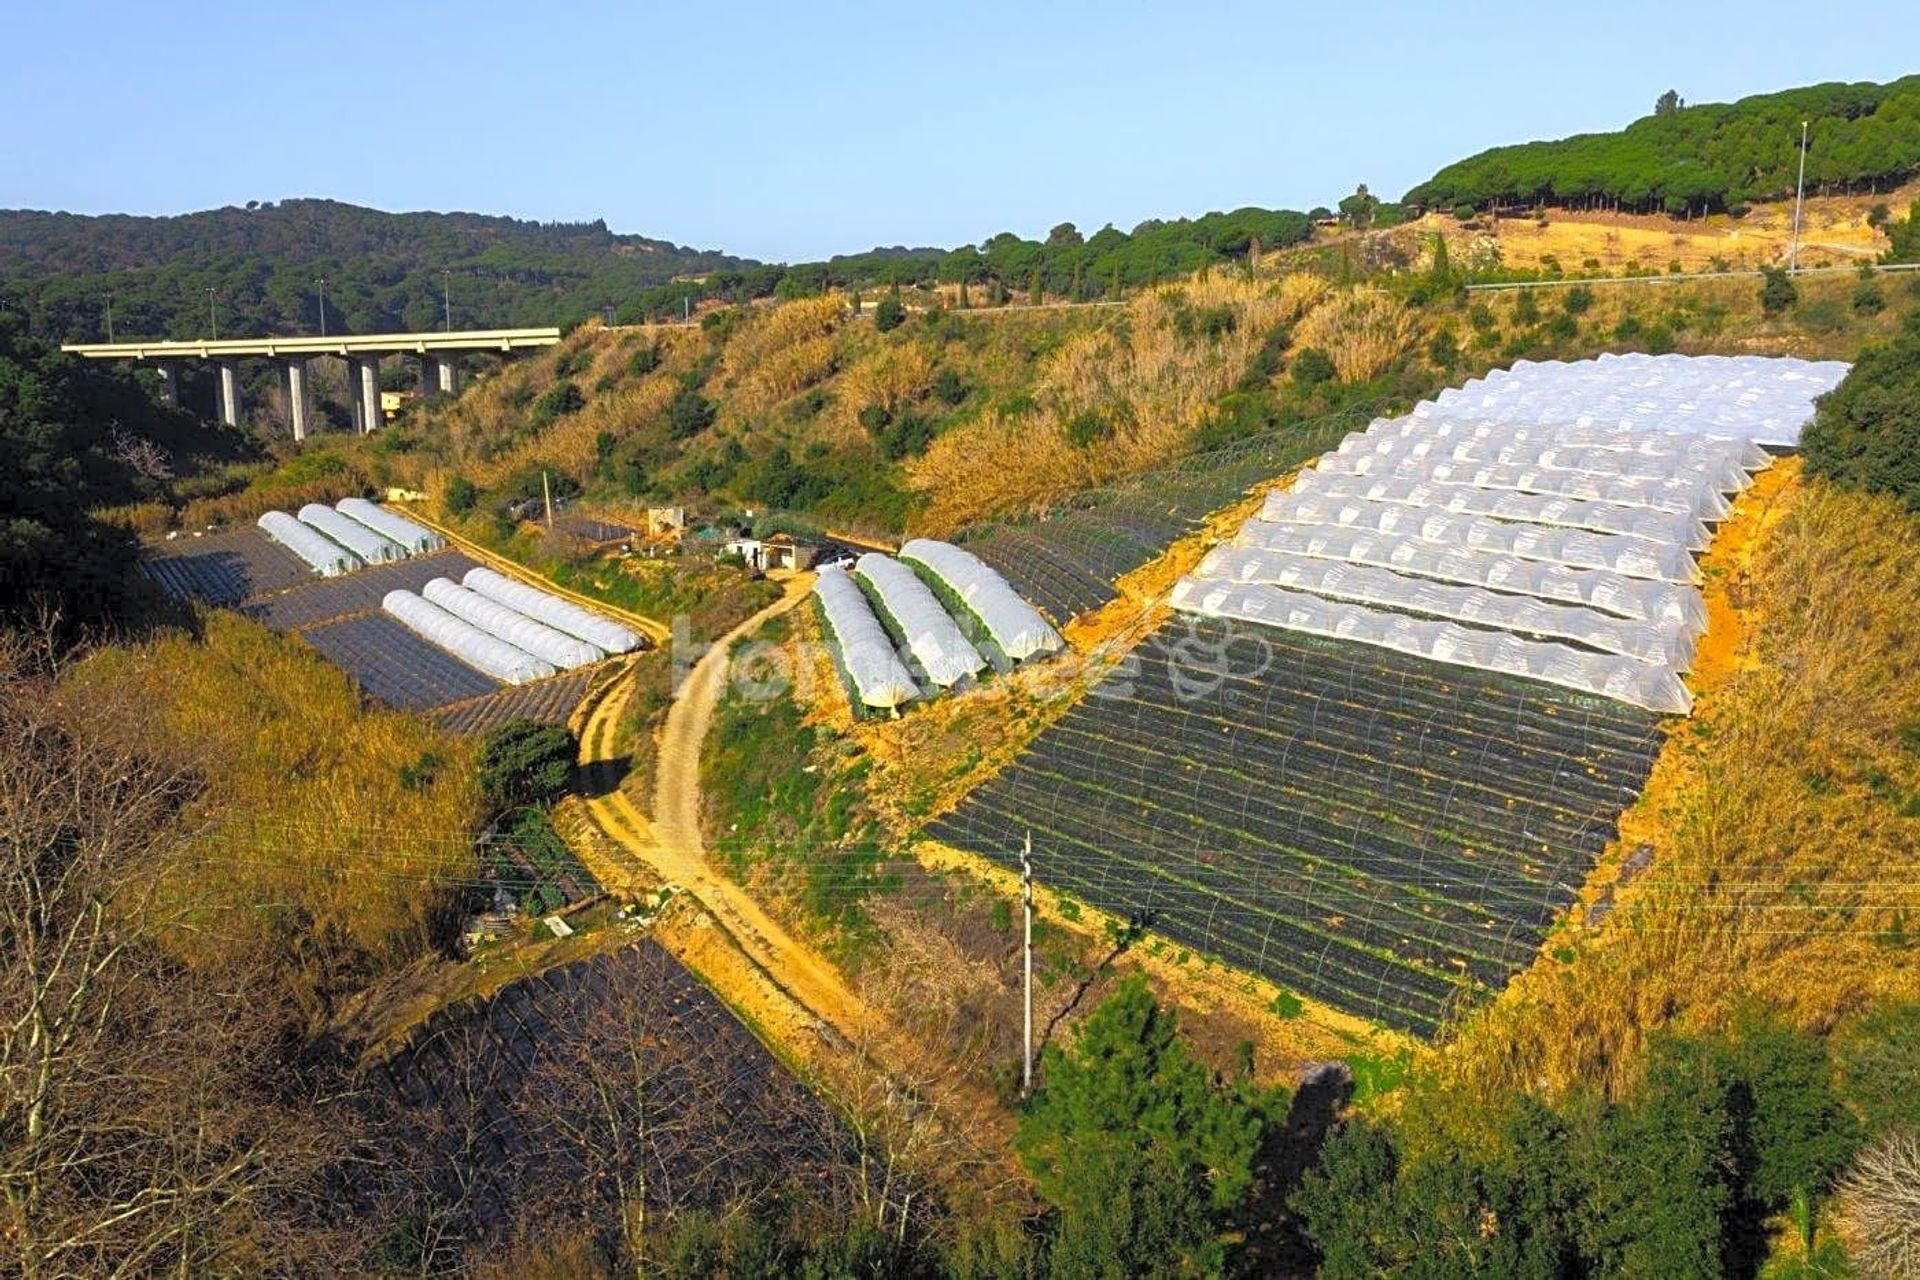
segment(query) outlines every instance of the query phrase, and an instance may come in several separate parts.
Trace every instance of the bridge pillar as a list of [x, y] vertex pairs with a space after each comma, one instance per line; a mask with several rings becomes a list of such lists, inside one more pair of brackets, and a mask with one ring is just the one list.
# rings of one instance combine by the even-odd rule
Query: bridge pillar
[[313, 412], [312, 388], [307, 360], [292, 357], [284, 362], [284, 377], [292, 434], [294, 441], [303, 441], [308, 435]]
[[459, 393], [459, 367], [457, 353], [440, 353], [435, 357], [437, 390], [442, 394], [456, 397]]
[[379, 429], [383, 424], [380, 402], [379, 371], [379, 357], [371, 354], [357, 362], [357, 369], [353, 387], [359, 406], [358, 421], [361, 432], [370, 433]]
[[219, 418], [222, 423], [229, 426], [238, 426], [240, 418], [240, 397], [237, 362], [230, 359], [217, 360], [218, 383], [216, 400]]
[[437, 360], [433, 355], [423, 354], [418, 357], [418, 373], [417, 392], [423, 401], [436, 395], [439, 389]]
[[179, 390], [178, 367], [173, 361], [159, 361], [156, 366], [160, 379], [160, 398], [162, 403], [170, 407], [177, 407], [179, 403]]
[[346, 379], [346, 396], [348, 405], [351, 411], [352, 428], [355, 433], [364, 433], [367, 429], [363, 414], [364, 405], [360, 388], [362, 358], [343, 354], [342, 360], [345, 367]]

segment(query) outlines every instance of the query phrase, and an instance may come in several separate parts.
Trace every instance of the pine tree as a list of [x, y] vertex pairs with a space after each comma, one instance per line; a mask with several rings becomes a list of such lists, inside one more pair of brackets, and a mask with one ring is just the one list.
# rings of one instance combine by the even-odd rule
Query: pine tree
[[1031, 273], [1029, 296], [1030, 305], [1039, 306], [1044, 302], [1043, 279], [1041, 271], [1037, 268]]

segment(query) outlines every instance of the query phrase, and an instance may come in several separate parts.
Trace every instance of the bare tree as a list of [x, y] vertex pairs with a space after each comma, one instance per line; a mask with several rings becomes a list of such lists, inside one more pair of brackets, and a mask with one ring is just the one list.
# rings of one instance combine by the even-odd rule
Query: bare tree
[[1905, 1280], [1920, 1276], [1920, 1136], [1896, 1131], [1863, 1151], [1839, 1188], [1841, 1220], [1853, 1259], [1865, 1273]]
[[111, 434], [112, 456], [124, 463], [139, 476], [158, 482], [170, 480], [174, 475], [167, 452], [151, 440], [116, 427]]
[[21, 1275], [125, 1275], [172, 1269], [184, 1274], [259, 1268], [289, 1244], [276, 1210], [292, 1208], [326, 1152], [315, 1131], [276, 1089], [297, 1093], [299, 1081], [282, 1060], [284, 1006], [271, 985], [246, 972], [203, 973], [177, 963], [163, 945], [163, 929], [192, 924], [184, 909], [161, 918], [155, 870], [180, 849], [180, 807], [196, 790], [193, 778], [144, 754], [140, 706], [90, 707], [86, 718], [71, 716], [55, 674], [33, 669], [19, 643], [0, 637], [0, 1251]]

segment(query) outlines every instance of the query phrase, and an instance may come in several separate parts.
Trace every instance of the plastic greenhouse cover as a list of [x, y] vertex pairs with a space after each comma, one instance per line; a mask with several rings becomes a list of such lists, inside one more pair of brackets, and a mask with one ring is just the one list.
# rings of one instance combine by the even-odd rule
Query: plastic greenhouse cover
[[415, 633], [482, 672], [510, 684], [523, 684], [557, 674], [552, 665], [474, 626], [410, 591], [394, 590], [383, 598], [381, 608]]
[[1374, 459], [1328, 453], [1307, 474], [1363, 475], [1405, 479], [1422, 479], [1607, 502], [1681, 513], [1706, 521], [1716, 521], [1727, 516], [1732, 506], [1724, 494], [1704, 477], [1657, 478], [1616, 476], [1506, 464], [1486, 464], [1425, 457], [1400, 457], [1383, 466]]
[[422, 554], [445, 547], [446, 541], [439, 535], [409, 519], [362, 498], [350, 497], [334, 504], [337, 511], [406, 548], [412, 554]]
[[1813, 399], [1835, 387], [1849, 369], [1845, 363], [1756, 356], [1699, 356], [1627, 354], [1569, 363], [1524, 361], [1449, 390], [1415, 408], [1415, 417], [1497, 419], [1514, 422], [1612, 425], [1743, 436], [1762, 444], [1786, 447], [1797, 446], [1801, 429], [1813, 416]]
[[992, 639], [1009, 658], [1019, 662], [1038, 654], [1051, 654], [1065, 646], [1059, 632], [1010, 586], [1005, 578], [972, 553], [944, 541], [913, 538], [900, 547], [899, 558], [923, 565], [980, 617]]
[[462, 582], [467, 588], [561, 632], [586, 641], [609, 653], [624, 653], [639, 648], [641, 641], [639, 635], [627, 627], [549, 593], [516, 581], [486, 567], [475, 567], [464, 575]]
[[1698, 570], [1686, 548], [1618, 535], [1505, 521], [1365, 500], [1333, 498], [1310, 494], [1270, 493], [1258, 518], [1264, 522], [1355, 527], [1576, 567], [1610, 570], [1627, 576], [1695, 583]]
[[840, 648], [842, 661], [861, 701], [869, 706], [891, 708], [920, 696], [918, 687], [897, 654], [861, 590], [841, 566], [825, 566], [817, 574], [815, 591], [821, 602], [827, 624]]
[[321, 503], [308, 503], [299, 510], [299, 521], [314, 528], [332, 540], [348, 548], [367, 564], [381, 563], [408, 558], [409, 553], [404, 547]]
[[1297, 477], [1292, 492], [1335, 498], [1354, 498], [1526, 522], [1578, 528], [1684, 546], [1696, 552], [1708, 547], [1711, 535], [1703, 521], [1687, 515], [1583, 499], [1480, 488], [1469, 484], [1351, 475], [1309, 470]]
[[1583, 652], [1558, 643], [1527, 640], [1500, 632], [1477, 630], [1451, 622], [1423, 620], [1271, 586], [1204, 582], [1188, 577], [1177, 583], [1171, 597], [1174, 607], [1204, 615], [1252, 622], [1304, 633], [1374, 645], [1438, 661], [1534, 679], [1625, 702], [1664, 714], [1683, 714], [1691, 709], [1692, 697], [1674, 672], [1621, 656]]
[[569, 670], [596, 662], [607, 655], [598, 647], [559, 631], [443, 577], [436, 577], [425, 584], [420, 594], [426, 599], [474, 626], [562, 670]]
[[1704, 479], [1725, 493], [1741, 492], [1752, 483], [1747, 470], [1733, 457], [1661, 457], [1597, 448], [1583, 448], [1524, 441], [1478, 441], [1417, 437], [1356, 435], [1347, 439], [1364, 443], [1334, 454], [1354, 458], [1349, 470], [1364, 474], [1407, 458], [1482, 464], [1501, 464], [1654, 479]]
[[925, 583], [906, 566], [887, 556], [871, 552], [859, 556], [855, 571], [875, 589], [882, 606], [904, 632], [910, 650], [933, 683], [945, 689], [978, 672], [987, 665]]
[[287, 548], [322, 576], [333, 577], [364, 567], [361, 557], [283, 511], [269, 511], [258, 517], [257, 526], [271, 538]]
[[1269, 550], [1216, 558], [1211, 555], [1189, 579], [1200, 587], [1243, 584], [1267, 585], [1536, 636], [1561, 638], [1675, 671], [1691, 666], [1694, 645], [1682, 623], [1630, 621], [1580, 605], [1569, 605], [1399, 574], [1386, 569]]
[[1410, 415], [1394, 419], [1376, 419], [1365, 432], [1348, 435], [1337, 450], [1346, 452], [1350, 441], [1384, 437], [1413, 437], [1482, 442], [1495, 441], [1560, 446], [1692, 459], [1731, 459], [1749, 471], [1769, 466], [1773, 456], [1751, 439], [1737, 436], [1713, 436], [1599, 425], [1514, 423], [1509, 421], [1418, 417]]
[[1552, 602], [1583, 605], [1629, 619], [1678, 625], [1695, 637], [1706, 629], [1707, 613], [1703, 597], [1694, 586], [1628, 577], [1605, 570], [1581, 569], [1359, 529], [1270, 524], [1255, 520], [1244, 525], [1234, 544], [1213, 549], [1201, 564], [1204, 576], [1257, 581], [1262, 571], [1258, 557], [1271, 551], [1388, 568], [1404, 573], [1531, 596]]

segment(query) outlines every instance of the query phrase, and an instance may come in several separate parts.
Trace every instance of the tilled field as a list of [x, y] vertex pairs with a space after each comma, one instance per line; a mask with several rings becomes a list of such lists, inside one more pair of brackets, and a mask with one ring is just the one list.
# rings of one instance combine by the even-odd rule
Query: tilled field
[[1170, 621], [1137, 652], [1135, 669], [1114, 676], [1054, 725], [1005, 771], [926, 829], [929, 836], [1012, 865], [1029, 830], [1040, 878], [1121, 916], [1150, 915], [1158, 932], [1341, 1009], [1430, 1036], [1459, 1002], [1496, 989], [1532, 960], [1550, 923], [1566, 906], [1643, 783], [1659, 746], [1658, 717], [1610, 701], [1364, 646], [1212, 621]]
[[[739, 1197], [780, 1188], [827, 1199], [842, 1193], [852, 1152], [846, 1131], [829, 1109], [799, 1084], [710, 992], [656, 942], [643, 940], [619, 950], [514, 983], [489, 1000], [443, 1011], [372, 1072], [373, 1105], [389, 1112], [409, 1176], [431, 1189], [436, 1204], [482, 1235], [503, 1222], [553, 1219], [609, 1230], [623, 1210], [622, 1187], [644, 1195], [649, 1209], [721, 1208]], [[380, 1188], [361, 1185], [354, 1192], [378, 1195]]]
[[531, 685], [501, 688], [486, 696], [441, 706], [430, 717], [450, 732], [463, 735], [480, 734], [511, 721], [528, 720], [544, 723], [564, 723], [587, 692], [593, 677], [590, 671], [576, 670]]

